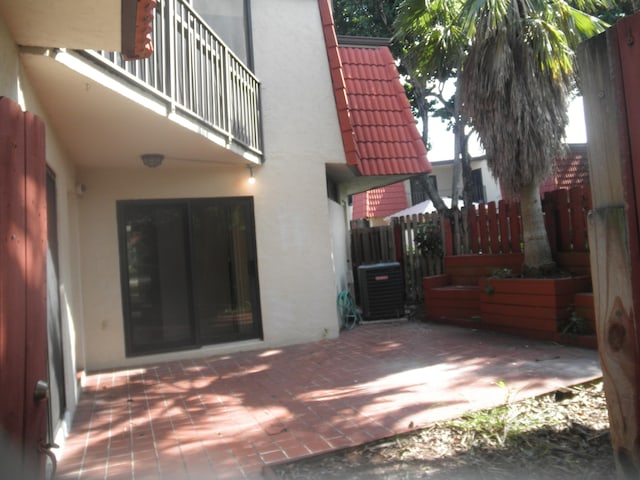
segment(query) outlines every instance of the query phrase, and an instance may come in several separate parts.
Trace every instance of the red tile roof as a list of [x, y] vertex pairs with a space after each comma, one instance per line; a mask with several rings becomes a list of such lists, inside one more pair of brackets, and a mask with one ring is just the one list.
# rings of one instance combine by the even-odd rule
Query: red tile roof
[[431, 166], [427, 159], [427, 153], [417, 128], [391, 52], [386, 46], [370, 47], [338, 46], [329, 0], [318, 0], [319, 4], [340, 126], [347, 164], [356, 167], [360, 175], [401, 175], [427, 173], [431, 171]]
[[154, 16], [157, 4], [157, 0], [128, 0], [123, 2], [122, 37], [122, 52], [125, 60], [135, 60], [149, 58], [153, 52], [152, 37]]
[[406, 191], [404, 182], [400, 182], [354, 195], [352, 202], [353, 207], [352, 216], [353, 219], [367, 218], [383, 218], [404, 209], [408, 207]]
[[569, 144], [567, 153], [564, 157], [556, 159], [553, 174], [542, 184], [540, 189], [542, 193], [562, 188], [570, 188], [584, 185], [588, 186], [590, 181], [586, 145], [580, 144]]

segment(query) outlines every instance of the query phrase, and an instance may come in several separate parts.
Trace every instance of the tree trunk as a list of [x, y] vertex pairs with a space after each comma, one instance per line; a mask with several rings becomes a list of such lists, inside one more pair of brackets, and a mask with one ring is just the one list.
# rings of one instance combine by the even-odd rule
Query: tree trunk
[[447, 212], [449, 209], [444, 202], [440, 196], [436, 188], [434, 188], [432, 183], [428, 181], [428, 175], [426, 174], [418, 177], [418, 180], [424, 188], [427, 194], [433, 203], [434, 207], [440, 214]]
[[470, 224], [470, 207], [473, 200], [471, 195], [472, 187], [472, 180], [471, 167], [470, 163], [471, 159], [468, 152], [468, 137], [465, 136], [462, 145], [461, 157], [463, 185], [462, 196], [465, 208], [464, 209], [464, 213], [463, 224], [465, 227], [463, 238], [463, 245], [464, 253], [470, 253], [470, 242], [468, 228], [467, 228]]
[[[426, 101], [426, 90], [424, 86], [421, 82], [410, 77], [409, 81], [413, 87], [418, 115], [422, 122], [423, 127], [422, 136], [422, 141], [426, 147], [428, 143], [428, 123], [429, 119], [428, 114], [428, 109]], [[440, 213], [446, 212], [448, 208], [441, 198], [438, 192], [428, 180], [428, 175], [422, 175], [419, 177], [419, 182], [423, 185], [436, 210]], [[406, 65], [406, 68], [410, 70], [411, 65]]]
[[457, 202], [461, 195], [462, 163], [463, 159], [464, 129], [460, 114], [460, 95], [456, 95], [454, 99], [454, 153], [453, 162], [452, 185], [452, 208], [457, 207]]
[[524, 257], [524, 261], [525, 271], [543, 272], [547, 269], [551, 268], [555, 266], [552, 256], [550, 246], [545, 228], [543, 212], [541, 206], [541, 200], [538, 186], [535, 182], [523, 187], [520, 191], [521, 212], [523, 229]]

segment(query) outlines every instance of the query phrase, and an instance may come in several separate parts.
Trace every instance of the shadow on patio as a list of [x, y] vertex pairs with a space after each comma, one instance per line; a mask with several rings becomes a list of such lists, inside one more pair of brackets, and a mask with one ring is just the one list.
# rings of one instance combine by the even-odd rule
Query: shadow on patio
[[[57, 478], [261, 478], [262, 466], [360, 444], [417, 428], [464, 413], [547, 392], [600, 377], [597, 352], [524, 339], [441, 325], [400, 322], [364, 325], [343, 333], [338, 339], [280, 348], [154, 365], [146, 367], [90, 375], [74, 420], [72, 431], [62, 451]], [[506, 390], [497, 383], [506, 382]]]

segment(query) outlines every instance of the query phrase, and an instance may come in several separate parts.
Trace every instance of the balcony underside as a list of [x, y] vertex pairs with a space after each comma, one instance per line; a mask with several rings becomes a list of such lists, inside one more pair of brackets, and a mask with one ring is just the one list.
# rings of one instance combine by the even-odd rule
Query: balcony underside
[[0, 11], [16, 43], [20, 45], [74, 48], [79, 49], [97, 49], [121, 51], [122, 17], [121, 12], [122, 0], [102, 0], [98, 1], [76, 0], [1, 0]]
[[177, 110], [172, 112], [171, 102], [110, 74], [76, 53], [49, 51], [22, 48], [21, 59], [29, 79], [46, 113], [48, 121], [74, 163], [79, 166], [118, 168], [125, 167], [141, 167], [140, 155], [144, 153], [162, 153], [167, 158], [162, 168], [198, 166], [221, 163], [240, 164], [260, 161], [259, 157], [230, 140], [228, 136], [200, 124]]

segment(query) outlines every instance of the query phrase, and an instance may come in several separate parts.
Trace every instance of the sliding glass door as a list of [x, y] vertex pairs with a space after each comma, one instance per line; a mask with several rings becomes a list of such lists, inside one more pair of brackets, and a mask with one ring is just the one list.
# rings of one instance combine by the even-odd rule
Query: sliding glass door
[[118, 212], [123, 300], [127, 354], [132, 355], [261, 337], [252, 198], [225, 198], [151, 201], [118, 201]]

